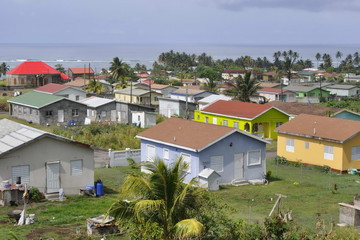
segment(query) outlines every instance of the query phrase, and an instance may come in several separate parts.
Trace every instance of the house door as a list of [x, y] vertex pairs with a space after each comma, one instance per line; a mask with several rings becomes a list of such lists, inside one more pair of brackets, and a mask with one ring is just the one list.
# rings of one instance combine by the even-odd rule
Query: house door
[[51, 163], [46, 163], [46, 183], [47, 193], [52, 193], [59, 192], [60, 186], [60, 163], [58, 162], [53, 162]]
[[64, 122], [64, 110], [58, 110], [58, 122]]
[[111, 122], [116, 122], [116, 110], [111, 110]]
[[244, 153], [236, 153], [238, 154], [234, 154], [234, 179], [243, 179], [244, 177]]

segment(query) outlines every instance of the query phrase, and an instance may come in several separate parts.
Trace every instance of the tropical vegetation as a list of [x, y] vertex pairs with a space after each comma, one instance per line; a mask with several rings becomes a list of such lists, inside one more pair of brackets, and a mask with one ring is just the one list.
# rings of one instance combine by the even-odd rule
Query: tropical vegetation
[[252, 77], [252, 73], [251, 71], [247, 71], [244, 75], [244, 77], [241, 75], [234, 79], [234, 82], [230, 82], [228, 83], [230, 87], [230, 88], [226, 90], [225, 94], [229, 96], [233, 97], [233, 99], [245, 102], [250, 102], [251, 100], [250, 99], [251, 97], [256, 95], [258, 89], [260, 89], [260, 88], [256, 79]]

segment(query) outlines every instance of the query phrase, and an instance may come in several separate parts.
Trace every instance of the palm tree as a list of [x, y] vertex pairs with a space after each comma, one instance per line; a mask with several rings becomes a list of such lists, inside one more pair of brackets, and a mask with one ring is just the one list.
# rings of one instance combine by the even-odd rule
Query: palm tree
[[100, 82], [99, 82], [95, 79], [91, 79], [88, 85], [86, 85], [85, 90], [87, 92], [92, 92], [97, 94], [101, 94], [102, 92], [102, 86]]
[[109, 69], [113, 80], [116, 82], [122, 79], [120, 78], [123, 77], [127, 75], [128, 73], [128, 65], [121, 60], [117, 57], [116, 56], [110, 64], [112, 64], [111, 65]]
[[320, 53], [316, 53], [315, 57], [317, 61], [317, 68], [319, 68], [319, 61], [321, 58], [321, 54]]
[[[108, 211], [108, 215], [112, 216], [120, 223], [124, 221], [134, 223], [134, 227], [145, 226], [153, 226], [154, 224], [161, 229], [161, 239], [167, 240], [174, 239], [180, 239], [200, 236], [203, 230], [203, 225], [196, 218], [188, 218], [187, 211], [194, 201], [194, 199], [199, 192], [191, 187], [195, 182], [193, 178], [186, 186], [183, 182], [188, 164], [184, 162], [179, 158], [170, 168], [161, 159], [155, 159], [153, 163], [149, 163], [145, 165], [150, 174], [142, 175], [138, 175], [132, 174], [127, 176], [120, 190], [120, 195], [124, 200], [119, 200], [112, 204]], [[140, 232], [144, 233], [149, 229], [144, 229]]]
[[10, 68], [9, 67], [4, 61], [0, 66], [0, 77], [2, 75], [6, 75], [7, 71], [9, 71]]
[[341, 59], [343, 55], [343, 53], [339, 51], [337, 51], [336, 54], [336, 58], [338, 61], [337, 60], [338, 64], [337, 63], [338, 66], [339, 68], [339, 62], [341, 62]]
[[256, 95], [257, 90], [260, 89], [259, 85], [257, 84], [257, 80], [253, 78], [251, 78], [252, 73], [248, 71], [244, 74], [243, 78], [241, 74], [240, 76], [234, 79], [234, 83], [227, 83], [231, 86], [230, 87], [225, 93], [225, 94], [233, 97], [234, 99], [245, 102], [250, 102], [250, 97]]
[[286, 51], [288, 52], [284, 51], [282, 54], [283, 60], [283, 69], [285, 70], [289, 83], [291, 82], [292, 74], [293, 67], [296, 61], [299, 57], [299, 55], [298, 53], [291, 50]]

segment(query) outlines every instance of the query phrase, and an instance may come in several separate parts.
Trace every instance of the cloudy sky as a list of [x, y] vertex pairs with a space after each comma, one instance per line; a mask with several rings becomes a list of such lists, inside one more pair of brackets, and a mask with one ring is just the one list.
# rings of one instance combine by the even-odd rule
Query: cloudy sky
[[360, 23], [360, 0], [354, 0], [101, 0], [8, 0], [1, 3], [2, 10], [0, 15], [1, 31], [0, 43], [145, 43], [228, 44], [348, 44], [359, 43], [360, 35], [359, 27]]

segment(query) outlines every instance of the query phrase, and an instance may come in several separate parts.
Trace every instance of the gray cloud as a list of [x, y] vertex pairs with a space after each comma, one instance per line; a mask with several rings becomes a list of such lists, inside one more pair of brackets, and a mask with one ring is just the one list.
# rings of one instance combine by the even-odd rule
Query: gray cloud
[[[212, 0], [213, 3], [219, 7], [226, 10], [237, 11], [242, 10], [246, 8], [251, 8], [268, 9], [270, 8], [275, 9], [279, 8], [284, 9], [301, 10], [314, 12], [325, 11], [340, 11], [338, 10], [347, 11], [360, 11], [360, 0]], [[207, 0], [205, 0], [199, 0], [203, 2]]]

